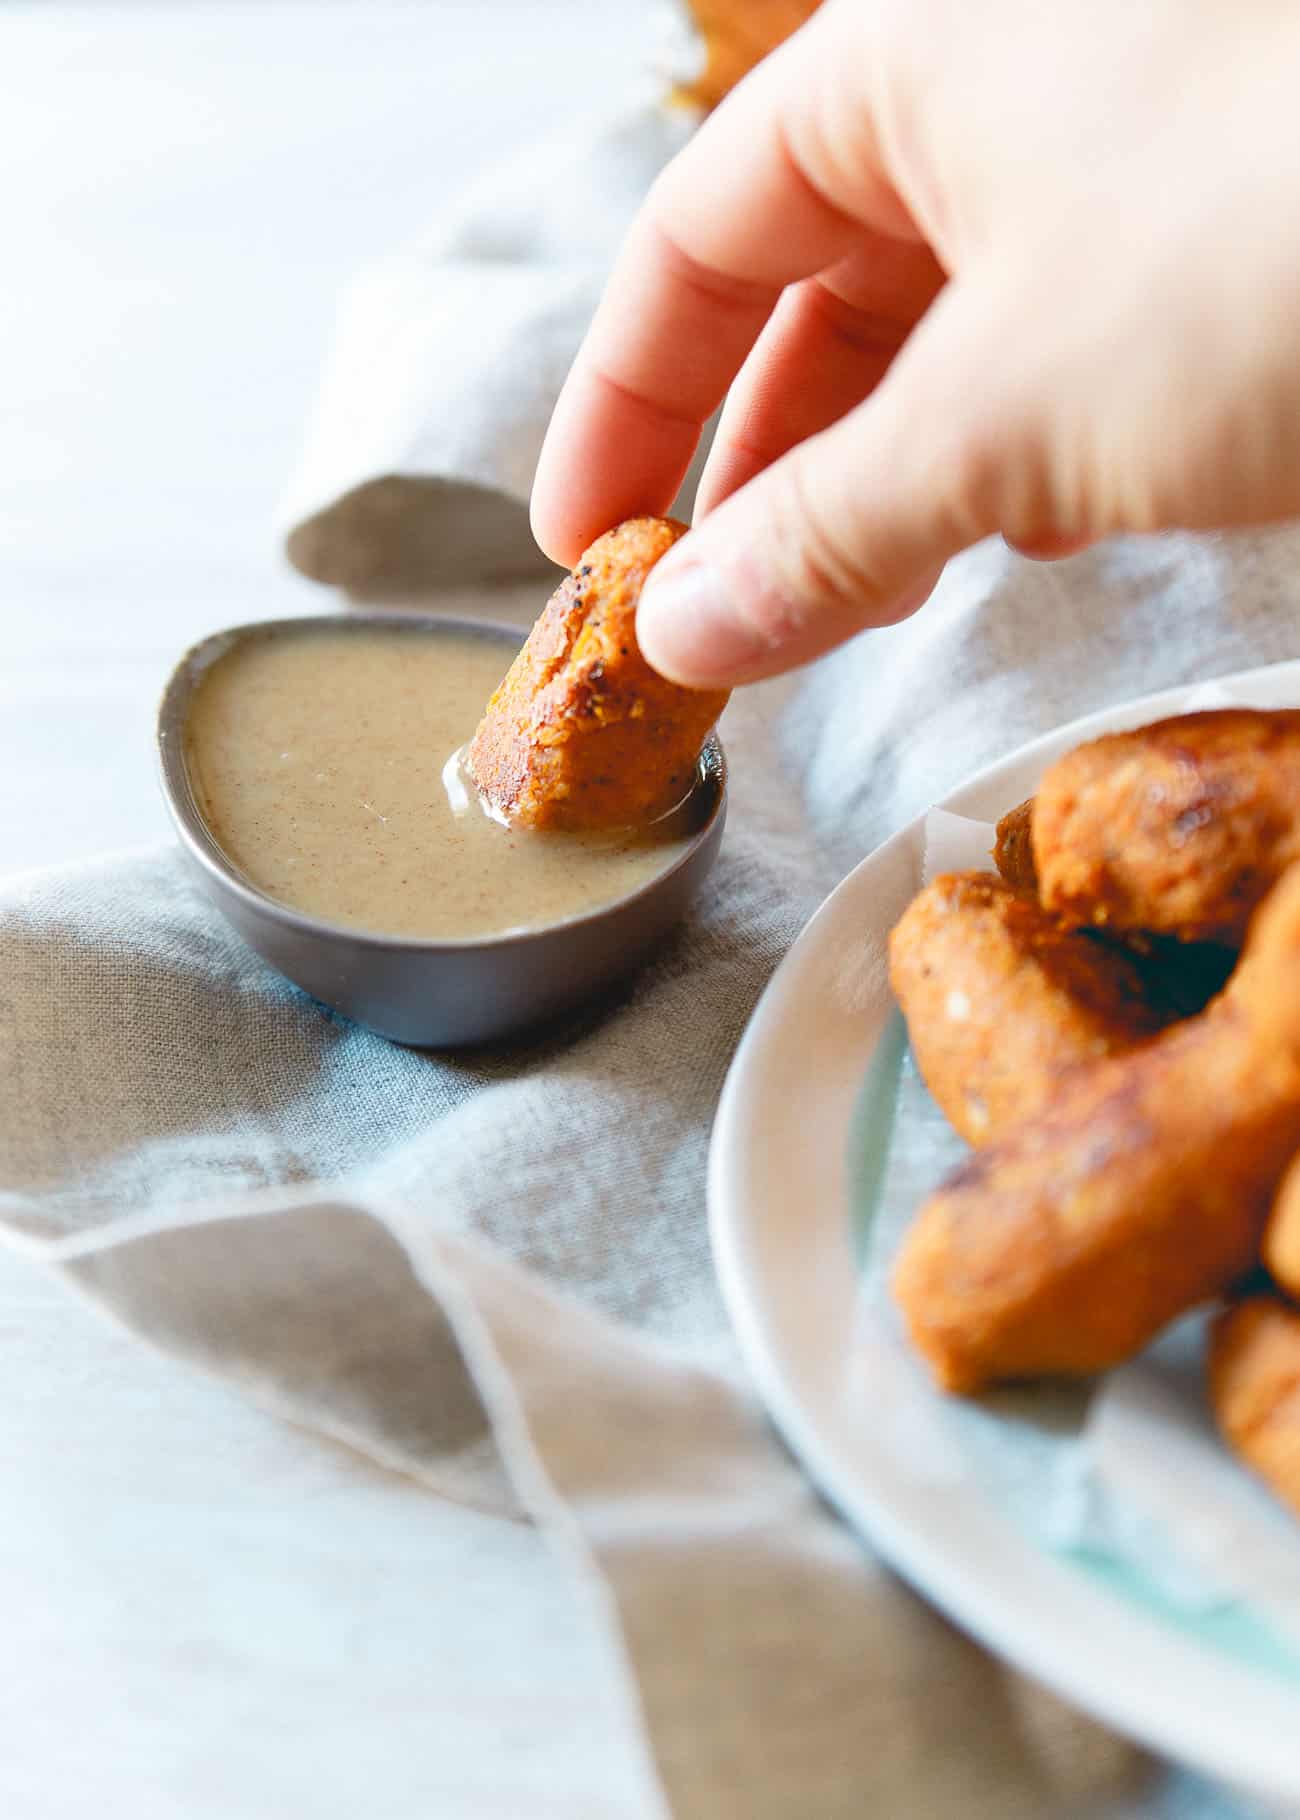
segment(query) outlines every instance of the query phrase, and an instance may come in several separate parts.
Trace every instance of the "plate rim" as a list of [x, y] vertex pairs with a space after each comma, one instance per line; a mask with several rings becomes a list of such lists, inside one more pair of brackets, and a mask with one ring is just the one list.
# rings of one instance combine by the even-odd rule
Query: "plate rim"
[[[866, 855], [823, 901], [782, 960], [752, 1012], [728, 1070], [711, 1133], [707, 1177], [710, 1242], [722, 1299], [756, 1390], [781, 1434], [825, 1496], [898, 1573], [982, 1644], [1125, 1736], [1213, 1776], [1274, 1799], [1300, 1799], [1300, 1767], [1275, 1710], [1284, 1703], [1294, 1724], [1295, 1696], [1246, 1667], [1213, 1654], [1168, 1624], [1088, 1582], [1079, 1569], [1017, 1537], [1034, 1580], [1041, 1580], [1056, 1604], [1086, 1608], [1090, 1620], [1083, 1636], [1029, 1599], [1006, 1601], [1004, 1586], [981, 1565], [942, 1547], [939, 1521], [928, 1530], [899, 1515], [896, 1498], [864, 1479], [833, 1436], [824, 1411], [811, 1407], [776, 1321], [770, 1289], [755, 1272], [753, 1215], [743, 1207], [747, 1102], [796, 992], [835, 922], [903, 848], [914, 852], [927, 810]], [[958, 813], [1012, 772], [1043, 768], [1059, 751], [1099, 733], [1176, 712], [1193, 689], [1214, 683], [1239, 689], [1290, 684], [1300, 706], [1300, 659], [1290, 659], [1156, 691], [1073, 719], [983, 766], [932, 806]], [[849, 1210], [842, 1197], [836, 1208], [817, 1212], [801, 1233], [847, 1230]], [[1116, 1675], [1116, 1652], [1133, 1648], [1144, 1666]], [[1053, 1627], [1068, 1640], [1053, 1646], [1047, 1634]], [[1170, 1676], [1148, 1673], [1163, 1657]], [[1211, 1725], [1206, 1714], [1223, 1710], [1226, 1717]], [[793, 1217], [808, 1221], [806, 1203]], [[994, 1517], [1013, 1536], [1010, 1520]]]

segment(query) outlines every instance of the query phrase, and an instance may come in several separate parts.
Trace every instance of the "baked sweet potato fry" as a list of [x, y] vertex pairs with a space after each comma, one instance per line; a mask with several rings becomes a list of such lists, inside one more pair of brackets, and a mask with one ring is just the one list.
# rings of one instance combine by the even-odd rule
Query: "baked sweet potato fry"
[[1262, 1261], [1271, 1275], [1286, 1293], [1300, 1301], [1300, 1155], [1289, 1165], [1278, 1187], [1265, 1231], [1262, 1246]]
[[1139, 966], [1130, 955], [1066, 924], [993, 873], [942, 874], [915, 898], [890, 936], [890, 979], [907, 1022], [913, 1055], [926, 1084], [956, 1130], [972, 1144], [984, 1144], [1049, 1104], [1064, 1073], [1084, 1063], [1128, 1050], [1155, 1035], [1169, 1019], [1150, 1001]]
[[1051, 766], [1042, 781], [1032, 810], [1032, 842], [1039, 894], [1045, 905], [1080, 922], [1117, 930], [1142, 930], [1239, 946], [1251, 915], [1281, 874], [1300, 857], [1300, 711], [1230, 709], [1181, 716], [1084, 744]]
[[993, 856], [998, 873], [1012, 888], [1032, 896], [1037, 896], [1037, 880], [1032, 841], [1032, 821], [1035, 799], [1029, 798], [1011, 810], [998, 821]]
[[1212, 1328], [1208, 1361], [1208, 1388], [1215, 1419], [1229, 1446], [1295, 1514], [1300, 1515], [1300, 1311], [1276, 1296], [1255, 1296], [1231, 1305], [1220, 1314]]
[[755, 65], [808, 18], [816, 8], [819, 0], [689, 0], [689, 9], [703, 41], [703, 64], [696, 78], [679, 90], [683, 99], [707, 108], [715, 106]]
[[1254, 919], [1245, 955], [1227, 990], [1200, 1016], [1175, 1025], [1139, 1049], [1073, 1071], [1062, 1079], [1050, 1107], [973, 1155], [923, 1207], [900, 1252], [893, 1285], [914, 1341], [944, 1388], [969, 1393], [998, 1380], [1093, 1372], [1126, 1360], [1177, 1314], [1222, 1290], [1254, 1265], [1274, 1188], [1300, 1144], [1300, 874], [1289, 872]]
[[659, 676], [642, 657], [635, 636], [636, 606], [646, 574], [687, 527], [668, 520], [644, 518], [625, 522], [597, 540], [551, 598], [500, 687], [493, 694], [469, 749], [469, 768], [483, 796], [509, 823], [534, 830], [594, 830], [645, 825], [667, 813], [689, 793], [702, 746], [728, 698], [726, 691], [690, 691]]
[[[1237, 950], [1215, 943], [1185, 940], [1144, 930], [1112, 928], [1104, 931], [1128, 949], [1142, 975], [1149, 998], [1166, 1012], [1166, 1021], [1195, 1014], [1223, 987], [1231, 971]], [[1000, 875], [1013, 889], [1036, 899], [1040, 893], [1033, 848], [1034, 797], [1011, 809], [997, 824], [993, 858]], [[1091, 921], [1076, 914], [1070, 920], [1076, 923]]]

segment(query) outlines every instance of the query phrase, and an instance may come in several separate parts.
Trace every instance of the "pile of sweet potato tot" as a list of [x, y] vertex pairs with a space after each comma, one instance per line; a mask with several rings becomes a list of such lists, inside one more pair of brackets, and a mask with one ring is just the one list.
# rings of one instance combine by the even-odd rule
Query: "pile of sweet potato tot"
[[940, 876], [912, 902], [891, 937], [891, 974], [920, 1071], [935, 1098], [974, 1152], [922, 1206], [897, 1260], [893, 1286], [914, 1342], [943, 1388], [969, 1394], [998, 1381], [1101, 1371], [1134, 1355], [1179, 1314], [1206, 1301], [1220, 1301], [1209, 1348], [1208, 1393], [1227, 1442], [1300, 1514], [1300, 712], [1225, 710], [1178, 717], [1081, 746], [1048, 769], [1036, 797], [1003, 818], [991, 872]]

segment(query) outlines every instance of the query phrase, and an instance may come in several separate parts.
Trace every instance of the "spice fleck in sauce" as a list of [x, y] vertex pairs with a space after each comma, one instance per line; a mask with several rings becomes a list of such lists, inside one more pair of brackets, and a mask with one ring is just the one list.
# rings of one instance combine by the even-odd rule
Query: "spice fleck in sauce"
[[650, 829], [596, 836], [518, 832], [490, 819], [458, 760], [513, 652], [502, 636], [395, 623], [280, 629], [246, 635], [208, 668], [193, 696], [185, 734], [186, 762], [197, 805], [217, 844], [244, 877], [272, 899], [330, 921], [409, 938], [457, 939], [549, 924], [611, 903], [650, 881], [684, 852], [698, 823], [694, 798]]

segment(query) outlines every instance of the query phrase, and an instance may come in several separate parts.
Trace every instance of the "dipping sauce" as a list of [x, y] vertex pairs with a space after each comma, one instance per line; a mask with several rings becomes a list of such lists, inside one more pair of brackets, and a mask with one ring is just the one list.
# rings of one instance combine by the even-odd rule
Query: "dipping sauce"
[[542, 926], [602, 907], [646, 884], [684, 854], [703, 817], [696, 796], [651, 828], [601, 835], [517, 832], [491, 819], [457, 761], [516, 648], [501, 634], [413, 626], [396, 619], [393, 624], [273, 629], [244, 635], [208, 668], [195, 690], [186, 725], [184, 757], [196, 804], [214, 840], [246, 880], [273, 899], [322, 919], [399, 937], [454, 940]]

